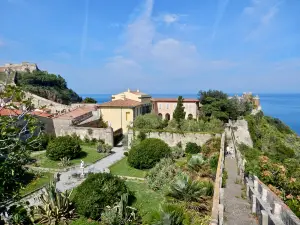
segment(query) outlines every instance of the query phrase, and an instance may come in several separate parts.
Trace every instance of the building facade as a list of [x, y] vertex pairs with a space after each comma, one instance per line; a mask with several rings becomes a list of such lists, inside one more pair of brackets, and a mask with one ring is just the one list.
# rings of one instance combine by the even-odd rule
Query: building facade
[[[164, 119], [170, 120], [173, 119], [173, 114], [175, 109], [177, 105], [177, 99], [175, 98], [153, 98], [155, 99], [151, 99], [152, 105], [152, 111], [157, 115]], [[199, 108], [200, 104], [198, 99], [184, 99], [183, 101], [183, 105], [185, 109], [186, 117], [187, 118], [192, 118], [197, 119], [199, 114]]]
[[124, 133], [127, 133], [128, 127], [134, 120], [138, 115], [142, 115], [146, 113], [151, 113], [151, 96], [147, 94], [143, 93], [138, 90], [132, 92], [129, 88], [127, 91], [112, 96], [112, 101], [103, 103], [98, 105], [101, 114], [104, 121], [106, 122], [115, 130], [122, 128]]

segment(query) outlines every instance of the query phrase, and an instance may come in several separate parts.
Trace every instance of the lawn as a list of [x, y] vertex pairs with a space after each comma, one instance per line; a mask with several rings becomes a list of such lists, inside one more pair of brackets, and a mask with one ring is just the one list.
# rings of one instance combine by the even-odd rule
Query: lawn
[[35, 178], [32, 180], [27, 184], [26, 185], [24, 189], [21, 189], [20, 194], [22, 196], [27, 194], [49, 183], [50, 179], [51, 181], [53, 177], [53, 174], [51, 173], [42, 173], [40, 177], [36, 178]]
[[[85, 163], [86, 164], [91, 164], [107, 156], [107, 153], [98, 153], [95, 146], [81, 145], [82, 149], [82, 152], [81, 157], [80, 157], [76, 159], [70, 160], [71, 164], [71, 166], [76, 164], [79, 165], [82, 159]], [[32, 156], [33, 158], [37, 160], [36, 163], [39, 167], [50, 168], [60, 168], [59, 163], [59, 161], [55, 161], [51, 160], [46, 157], [46, 153], [42, 153], [42, 154]]]
[[136, 169], [132, 167], [129, 166], [127, 162], [127, 157], [126, 157], [119, 161], [114, 164], [109, 168], [111, 173], [114, 175], [124, 176], [135, 177], [143, 178], [145, 177], [147, 172], [146, 170], [142, 170]]
[[135, 198], [136, 196], [136, 200], [133, 204], [133, 207], [137, 208], [140, 215], [142, 216], [143, 220], [143, 224], [149, 224], [151, 219], [151, 215], [155, 212], [159, 211], [160, 205], [164, 200], [164, 196], [162, 192], [158, 191], [154, 191], [149, 188], [146, 183], [138, 181], [126, 181], [126, 184], [130, 191], [134, 192]]

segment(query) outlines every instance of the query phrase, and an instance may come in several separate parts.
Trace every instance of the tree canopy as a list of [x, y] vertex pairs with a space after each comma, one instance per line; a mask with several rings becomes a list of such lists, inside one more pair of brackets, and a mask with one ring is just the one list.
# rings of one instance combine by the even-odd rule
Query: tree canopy
[[64, 78], [59, 75], [51, 74], [46, 71], [37, 70], [32, 72], [17, 72], [15, 77], [15, 81], [16, 85], [29, 92], [50, 100], [64, 104], [68, 104], [82, 101], [81, 97], [71, 89], [67, 88], [67, 83]]
[[95, 99], [90, 97], [86, 97], [83, 101], [83, 103], [97, 103], [97, 99], [96, 101]]
[[183, 100], [184, 100], [182, 96], [179, 96], [178, 98], [177, 105], [174, 111], [173, 116], [173, 117], [177, 122], [178, 123], [181, 121], [179, 120], [185, 119], [185, 114], [186, 114], [184, 110], [186, 108], [183, 105]]

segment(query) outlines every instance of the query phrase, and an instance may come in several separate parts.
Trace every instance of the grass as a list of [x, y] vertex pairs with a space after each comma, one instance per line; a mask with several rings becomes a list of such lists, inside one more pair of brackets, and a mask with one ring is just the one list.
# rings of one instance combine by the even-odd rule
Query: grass
[[[79, 158], [70, 160], [72, 166], [73, 165], [80, 164], [80, 163], [82, 159], [85, 163], [86, 164], [91, 164], [107, 156], [107, 153], [98, 153], [95, 146], [81, 145], [82, 149], [83, 152]], [[36, 163], [39, 167], [50, 168], [62, 168], [59, 166], [59, 162], [61, 161], [55, 161], [51, 160], [46, 157], [46, 153], [41, 153], [43, 154], [36, 155], [32, 157], [37, 160]]]
[[151, 190], [144, 182], [134, 181], [126, 181], [126, 184], [130, 191], [134, 192], [135, 198], [136, 196], [136, 200], [133, 204], [133, 207], [137, 208], [139, 213], [142, 217], [143, 221], [143, 224], [150, 224], [152, 214], [158, 211], [159, 211], [160, 204], [164, 201], [164, 196], [162, 192], [156, 191]]
[[50, 179], [51, 181], [53, 177], [53, 174], [51, 173], [42, 173], [42, 175], [40, 177], [34, 178], [26, 185], [24, 189], [21, 189], [20, 194], [22, 196], [23, 196], [49, 183]]
[[70, 223], [70, 225], [99, 225], [99, 222], [95, 221], [82, 217], [80, 218], [75, 220]]
[[146, 170], [142, 170], [136, 169], [132, 167], [129, 166], [127, 162], [127, 157], [126, 157], [112, 165], [109, 169], [110, 169], [110, 171], [113, 175], [126, 176], [143, 178], [145, 177], [147, 172]]

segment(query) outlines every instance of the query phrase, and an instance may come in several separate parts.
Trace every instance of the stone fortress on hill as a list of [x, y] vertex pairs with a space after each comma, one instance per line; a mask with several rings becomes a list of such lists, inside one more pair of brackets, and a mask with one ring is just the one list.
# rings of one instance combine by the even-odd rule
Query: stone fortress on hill
[[25, 62], [21, 62], [23, 63], [17, 64], [8, 63], [3, 66], [0, 66], [0, 72], [5, 72], [5, 70], [10, 69], [13, 71], [21, 72], [25, 72], [28, 71], [32, 72], [36, 70], [39, 70], [37, 66], [37, 64], [33, 63]]

